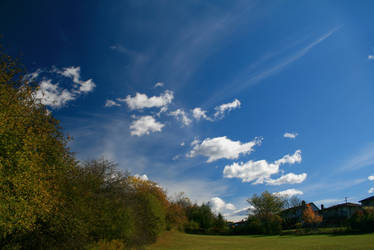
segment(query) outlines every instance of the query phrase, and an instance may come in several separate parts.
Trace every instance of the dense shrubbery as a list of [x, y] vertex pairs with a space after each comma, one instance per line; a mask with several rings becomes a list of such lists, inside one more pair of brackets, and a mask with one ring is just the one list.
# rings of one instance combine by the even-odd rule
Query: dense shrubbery
[[351, 230], [359, 232], [374, 232], [374, 209], [372, 208], [365, 208], [362, 210], [357, 211], [348, 221], [348, 224]]
[[189, 233], [213, 234], [225, 234], [229, 232], [228, 227], [226, 222], [221, 214], [215, 215], [208, 204], [204, 204], [200, 205], [196, 204], [190, 204], [185, 207], [186, 215], [188, 219], [188, 223], [186, 224], [185, 231]]

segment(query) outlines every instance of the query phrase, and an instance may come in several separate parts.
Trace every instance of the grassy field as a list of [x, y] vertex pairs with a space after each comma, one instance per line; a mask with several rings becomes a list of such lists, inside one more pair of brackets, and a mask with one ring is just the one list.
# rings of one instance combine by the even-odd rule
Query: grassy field
[[293, 235], [289, 236], [217, 236], [195, 235], [187, 234], [176, 232], [165, 232], [156, 243], [148, 247], [147, 250], [166, 249], [215, 249], [282, 249], [337, 249], [374, 249], [374, 234], [350, 235], [315, 235], [299, 236]]

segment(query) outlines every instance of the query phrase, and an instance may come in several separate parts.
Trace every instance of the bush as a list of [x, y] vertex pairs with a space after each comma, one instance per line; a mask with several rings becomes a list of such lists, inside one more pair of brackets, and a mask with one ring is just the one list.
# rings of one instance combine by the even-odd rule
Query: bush
[[361, 211], [357, 211], [348, 221], [349, 228], [354, 231], [363, 232], [374, 232], [374, 209], [372, 208], [365, 208]]

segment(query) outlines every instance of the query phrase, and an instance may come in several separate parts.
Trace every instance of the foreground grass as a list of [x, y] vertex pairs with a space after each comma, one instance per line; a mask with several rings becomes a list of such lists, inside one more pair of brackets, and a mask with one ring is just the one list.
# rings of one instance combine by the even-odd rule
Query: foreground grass
[[156, 243], [148, 247], [149, 250], [166, 249], [216, 249], [288, 249], [356, 249], [374, 249], [374, 234], [348, 235], [316, 235], [298, 236], [294, 235], [280, 236], [217, 236], [197, 235], [187, 234], [176, 232], [165, 232]]

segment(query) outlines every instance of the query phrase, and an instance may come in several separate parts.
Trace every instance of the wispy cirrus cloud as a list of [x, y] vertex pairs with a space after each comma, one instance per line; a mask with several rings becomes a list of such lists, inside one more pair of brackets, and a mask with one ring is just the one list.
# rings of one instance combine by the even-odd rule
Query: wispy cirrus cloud
[[[324, 41], [336, 32], [341, 28], [341, 25], [330, 30], [310, 43], [290, 54], [285, 56], [280, 60], [271, 56], [267, 58], [264, 62], [262, 62], [254, 68], [252, 63], [248, 69], [243, 70], [236, 79], [232, 80], [232, 83], [223, 88], [214, 95], [208, 102], [215, 102], [215, 101], [226, 97], [231, 96], [249, 87], [254, 85], [267, 78], [281, 71], [289, 65], [294, 62], [306, 55], [310, 51], [316, 46]], [[270, 64], [272, 66], [263, 66], [265, 62]], [[279, 56], [279, 53], [273, 53], [273, 55]], [[275, 61], [275, 63], [271, 64], [271, 60]]]
[[349, 171], [359, 169], [370, 166], [374, 165], [374, 143], [372, 142], [370, 143], [369, 143], [349, 159], [345, 162], [341, 168], [338, 169], [341, 171]]

